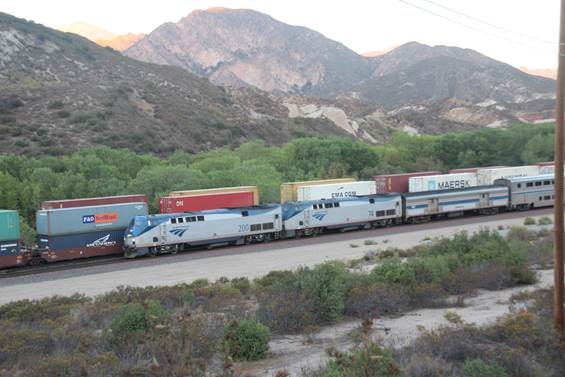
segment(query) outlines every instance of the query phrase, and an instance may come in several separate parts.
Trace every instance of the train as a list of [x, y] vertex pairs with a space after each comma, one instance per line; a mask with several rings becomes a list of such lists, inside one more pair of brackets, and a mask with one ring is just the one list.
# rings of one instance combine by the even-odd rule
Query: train
[[[310, 188], [307, 194], [324, 193], [319, 199], [298, 201], [288, 188], [309, 187], [306, 182], [282, 185], [281, 203], [258, 205], [257, 191], [253, 188], [239, 188], [227, 193], [222, 189], [220, 195], [227, 195], [224, 199], [235, 200], [243, 191], [253, 193], [240, 199], [244, 206], [185, 211], [152, 215], [148, 214], [147, 199], [143, 194], [119, 197], [93, 198], [44, 202], [36, 217], [38, 235], [37, 244], [31, 248], [21, 244], [16, 211], [0, 211], [0, 268], [11, 267], [104, 255], [121, 254], [127, 258], [133, 258], [171, 253], [202, 247], [211, 248], [230, 245], [238, 245], [312, 236], [330, 232], [364, 229], [419, 223], [472, 214], [489, 215], [501, 212], [553, 206], [554, 196], [554, 174], [498, 178], [490, 185], [412, 192], [389, 192], [357, 196], [354, 192]], [[192, 199], [183, 203], [200, 209], [202, 203], [183, 192], [178, 194]], [[340, 183], [347, 186], [353, 180], [345, 179], [330, 184]], [[409, 177], [403, 177], [402, 185], [408, 186]], [[323, 184], [322, 180], [314, 184]], [[208, 204], [213, 202], [206, 198]]]
[[554, 175], [539, 175], [497, 179], [493, 185], [469, 187], [454, 189], [405, 193], [393, 193], [297, 202], [288, 202], [274, 205], [142, 216], [135, 217], [126, 230], [124, 241], [124, 257], [129, 258], [178, 252], [199, 246], [213, 247], [231, 245], [238, 245], [282, 239], [316, 235], [332, 231], [341, 231], [426, 222], [443, 218], [462, 216], [468, 214], [490, 215], [505, 211], [553, 206], [554, 196]]

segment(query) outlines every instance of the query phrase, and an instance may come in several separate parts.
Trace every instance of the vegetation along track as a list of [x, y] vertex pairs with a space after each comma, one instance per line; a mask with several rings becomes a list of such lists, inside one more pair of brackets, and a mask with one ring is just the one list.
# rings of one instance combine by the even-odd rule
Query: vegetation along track
[[318, 237], [282, 240], [276, 242], [255, 244], [243, 246], [231, 246], [208, 250], [200, 249], [177, 254], [135, 259], [125, 259], [118, 255], [81, 260], [73, 260], [40, 265], [14, 268], [0, 271], [0, 279], [11, 278], [34, 275], [38, 276], [50, 272], [62, 272], [89, 268], [89, 271], [80, 271], [81, 274], [107, 271], [109, 267], [113, 270], [128, 268], [144, 267], [161, 263], [173, 263], [190, 260], [230, 255], [288, 248], [290, 247], [332, 242], [361, 239], [370, 237], [385, 236], [392, 233], [405, 233], [448, 226], [466, 225], [476, 223], [517, 218], [530, 216], [551, 215], [553, 211], [552, 207], [521, 212], [505, 212], [490, 216], [470, 216], [440, 220], [427, 223], [411, 225], [405, 225], [341, 233], [331, 233]]

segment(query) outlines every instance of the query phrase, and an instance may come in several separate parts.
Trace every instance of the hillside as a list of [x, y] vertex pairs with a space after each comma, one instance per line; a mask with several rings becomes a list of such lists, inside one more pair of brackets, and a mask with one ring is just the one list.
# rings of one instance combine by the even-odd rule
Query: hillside
[[214, 8], [193, 12], [176, 23], [165, 23], [127, 50], [125, 55], [144, 61], [183, 67], [201, 76], [209, 77], [215, 83], [225, 85], [250, 85], [266, 91], [314, 95], [323, 95], [340, 89], [369, 76], [371, 72], [369, 61], [343, 45], [327, 38], [321, 34], [308, 28], [289, 25], [278, 21], [269, 16], [252, 10], [242, 9]]
[[233, 94], [179, 68], [149, 64], [128, 58], [109, 48], [103, 48], [79, 36], [50, 29], [0, 12], [0, 151], [22, 153], [64, 153], [88, 145], [105, 145], [163, 154], [179, 149], [198, 151], [226, 145], [237, 144], [250, 139], [264, 139], [270, 144], [287, 142], [297, 134], [349, 135], [327, 119], [290, 119], [286, 108], [263, 92], [256, 90], [243, 90]]

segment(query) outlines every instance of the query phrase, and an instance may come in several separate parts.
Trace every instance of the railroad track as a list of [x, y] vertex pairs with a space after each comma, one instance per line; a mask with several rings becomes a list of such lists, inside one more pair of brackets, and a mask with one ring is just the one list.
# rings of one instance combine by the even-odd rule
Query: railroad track
[[95, 267], [112, 264], [127, 262], [121, 255], [116, 255], [114, 256], [99, 257], [87, 259], [73, 260], [51, 263], [46, 263], [37, 265], [11, 268], [8, 269], [0, 270], [0, 279], [25, 276], [51, 272], [55, 272], [90, 267]]
[[231, 246], [208, 250], [201, 249], [174, 254], [169, 254], [150, 258], [128, 259], [124, 258], [120, 255], [101, 257], [81, 260], [73, 260], [0, 270], [0, 280], [10, 278], [64, 271], [93, 267], [100, 267], [125, 263], [132, 267], [140, 267], [162, 263], [172, 263], [211, 257], [220, 257], [235, 254], [259, 252], [264, 250], [281, 249], [292, 247], [298, 244], [304, 245], [347, 240], [363, 239], [386, 234], [391, 232], [398, 233], [407, 233], [418, 230], [432, 229], [448, 225], [461, 225], [531, 216], [551, 215], [553, 211], [552, 207], [521, 212], [505, 212], [495, 215], [468, 216], [429, 222], [421, 224], [395, 226], [387, 228], [381, 228], [341, 233], [330, 233], [317, 237], [312, 237], [297, 239], [288, 239], [275, 242], [254, 244], [245, 246]]

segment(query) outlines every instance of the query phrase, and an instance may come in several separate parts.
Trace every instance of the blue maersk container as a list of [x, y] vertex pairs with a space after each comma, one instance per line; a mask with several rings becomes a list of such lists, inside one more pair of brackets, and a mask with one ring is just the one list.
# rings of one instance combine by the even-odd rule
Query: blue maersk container
[[110, 205], [59, 209], [41, 210], [37, 212], [36, 223], [38, 238], [38, 245], [42, 252], [42, 257], [49, 261], [72, 259], [114, 254], [122, 254], [124, 231], [134, 217], [148, 214], [147, 203], [138, 203], [126, 203]]

